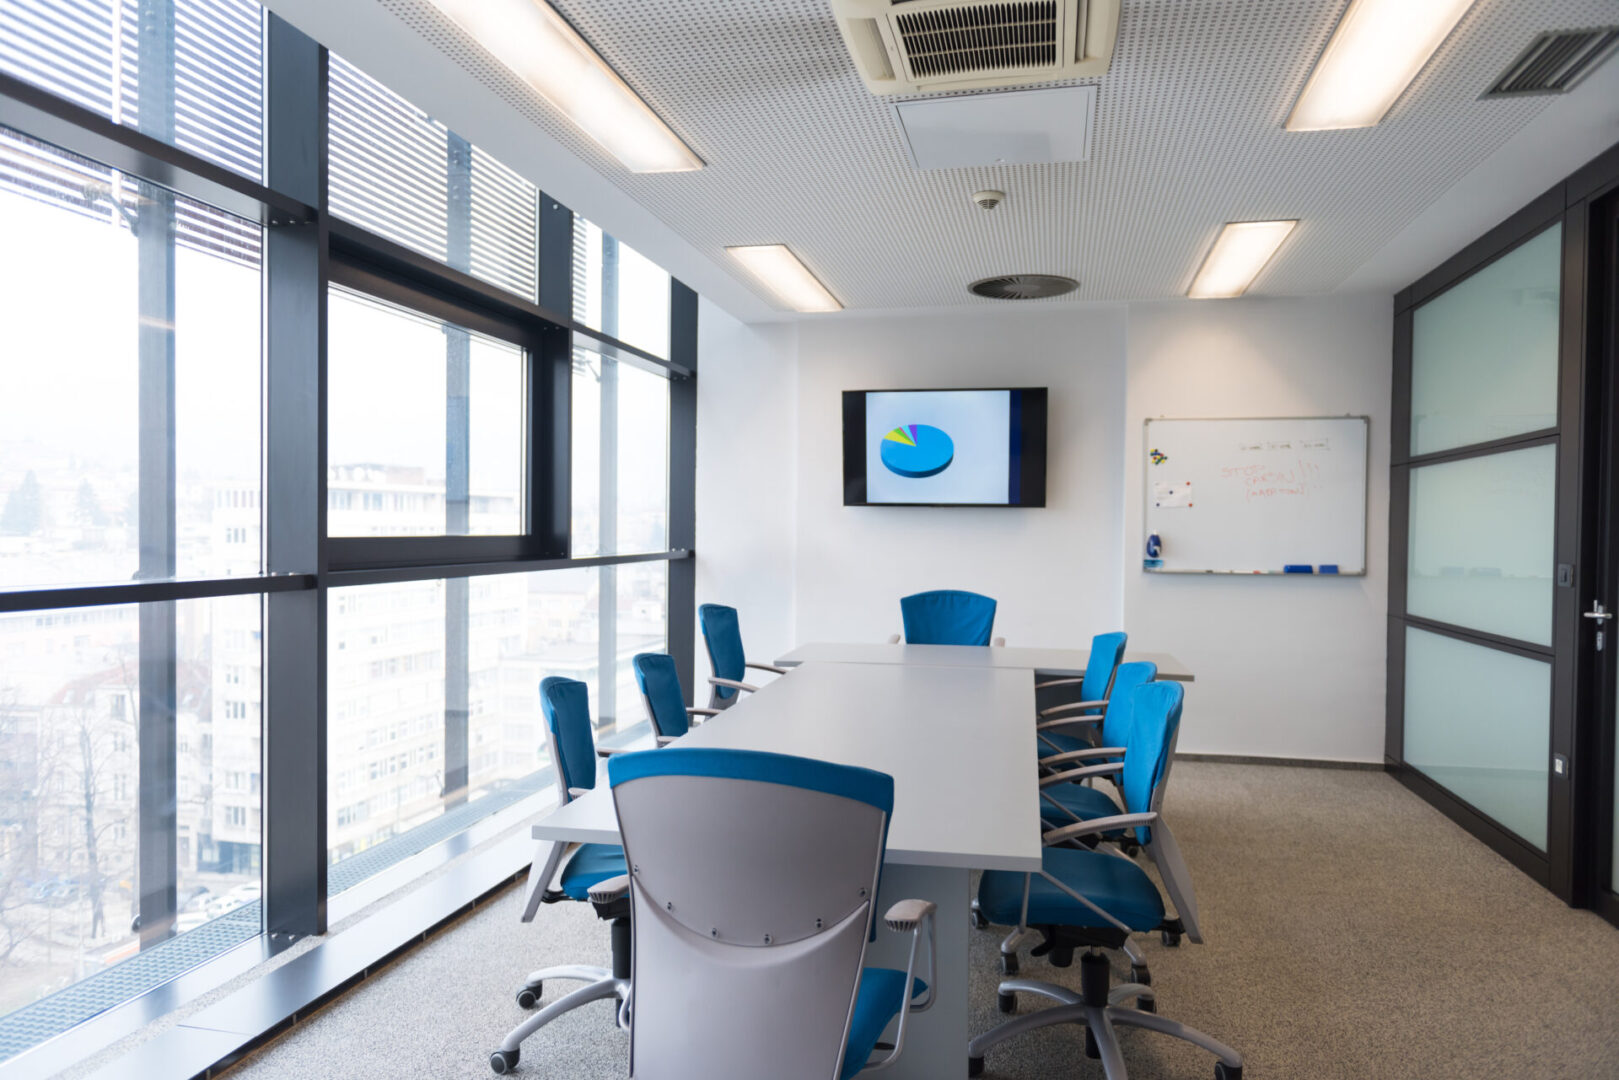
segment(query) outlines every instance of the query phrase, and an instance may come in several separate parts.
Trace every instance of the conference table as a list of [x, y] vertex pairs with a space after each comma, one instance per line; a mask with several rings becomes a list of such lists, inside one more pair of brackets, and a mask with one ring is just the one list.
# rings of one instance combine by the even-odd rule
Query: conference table
[[[995, 663], [984, 663], [986, 649], [967, 647], [875, 646], [806, 646], [781, 659], [794, 668], [688, 733], [676, 745], [722, 747], [794, 754], [876, 769], [894, 776], [895, 799], [877, 915], [899, 900], [919, 897], [937, 903], [937, 960], [935, 1005], [911, 1019], [902, 1056], [886, 1073], [916, 1080], [965, 1077], [967, 1068], [970, 874], [975, 870], [1039, 871], [1041, 859], [1034, 687], [1037, 675], [1075, 672], [1074, 657], [1042, 656], [1056, 665], [1012, 663], [1014, 650], [1000, 649]], [[546, 882], [540, 879], [558, 844], [621, 842], [610, 790], [602, 778], [595, 789], [554, 810], [531, 828], [539, 843], [524, 911], [531, 918]], [[879, 928], [876, 941], [868, 950], [867, 965], [905, 968], [910, 937]], [[853, 658], [866, 648], [887, 650], [888, 661]], [[1025, 660], [1054, 650], [1022, 650]], [[841, 648], [843, 659], [820, 658]]]
[[[1011, 669], [1029, 671], [1044, 677], [1079, 677], [1084, 675], [1089, 658], [1089, 650], [1001, 646], [984, 647], [893, 643], [811, 643], [796, 648], [775, 661], [776, 666], [791, 667], [806, 663], [888, 664]], [[1122, 662], [1154, 662], [1159, 680], [1191, 682], [1195, 677], [1181, 662], [1168, 653], [1127, 651]]]

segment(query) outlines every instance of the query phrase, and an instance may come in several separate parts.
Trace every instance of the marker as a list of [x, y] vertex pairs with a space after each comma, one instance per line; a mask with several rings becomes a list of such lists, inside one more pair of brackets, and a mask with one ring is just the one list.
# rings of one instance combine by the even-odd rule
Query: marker
[[1336, 564], [1322, 564], [1318, 569], [1318, 573], [1323, 574], [1331, 574], [1335, 575], [1339, 573], [1339, 566]]
[[1313, 571], [1311, 564], [1285, 564], [1283, 570], [1284, 574], [1311, 574]]

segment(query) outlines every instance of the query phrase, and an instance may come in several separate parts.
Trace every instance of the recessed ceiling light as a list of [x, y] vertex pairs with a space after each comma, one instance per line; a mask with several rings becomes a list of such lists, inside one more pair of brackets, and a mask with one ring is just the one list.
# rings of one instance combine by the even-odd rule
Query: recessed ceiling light
[[474, 38], [487, 51], [588, 134], [632, 172], [645, 173], [700, 170], [704, 163], [553, 8], [541, 0], [431, 0], [434, 6]]
[[1297, 220], [1227, 223], [1207, 255], [1187, 294], [1191, 298], [1229, 298], [1242, 295], [1272, 258], [1281, 244], [1297, 225]]
[[1378, 124], [1472, 5], [1475, 0], [1352, 0], [1316, 65], [1287, 122], [1287, 130], [1304, 131], [1368, 127]]
[[793, 310], [804, 312], [824, 312], [841, 310], [843, 306], [784, 244], [736, 246], [726, 248], [736, 258], [780, 300]]

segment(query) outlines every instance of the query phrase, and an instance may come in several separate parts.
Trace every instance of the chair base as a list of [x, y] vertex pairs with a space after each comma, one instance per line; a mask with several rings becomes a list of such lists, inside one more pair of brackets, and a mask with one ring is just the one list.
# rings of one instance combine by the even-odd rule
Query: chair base
[[614, 906], [598, 907], [598, 913], [612, 912], [610, 935], [614, 968], [608, 969], [582, 965], [563, 965], [530, 972], [518, 994], [518, 1004], [526, 1009], [538, 1001], [546, 980], [577, 980], [587, 983], [538, 1011], [509, 1032], [499, 1047], [490, 1057], [490, 1066], [497, 1075], [510, 1072], [519, 1062], [521, 1042], [558, 1017], [588, 1003], [611, 998], [617, 1000], [616, 1023], [623, 1029], [629, 1029], [632, 995], [630, 972], [630, 932], [627, 904], [617, 900]]
[[[1107, 1080], [1127, 1080], [1127, 1071], [1115, 1031], [1116, 1026], [1140, 1027], [1186, 1041], [1210, 1051], [1217, 1057], [1216, 1080], [1241, 1080], [1243, 1059], [1237, 1051], [1199, 1031], [1148, 1010], [1157, 1005], [1151, 986], [1133, 982], [1110, 988], [1111, 970], [1104, 956], [1092, 951], [1081, 958], [1082, 993], [1035, 980], [1009, 979], [999, 985], [1003, 1004], [1018, 993], [1031, 993], [1057, 1001], [1056, 1007], [1014, 1018], [972, 1039], [968, 1049], [970, 1077], [982, 1074], [985, 1052], [1000, 1043], [1033, 1030], [1065, 1023], [1082, 1023], [1087, 1029], [1087, 1054], [1101, 1060]], [[1133, 998], [1147, 1008], [1132, 1008], [1120, 1003]]]

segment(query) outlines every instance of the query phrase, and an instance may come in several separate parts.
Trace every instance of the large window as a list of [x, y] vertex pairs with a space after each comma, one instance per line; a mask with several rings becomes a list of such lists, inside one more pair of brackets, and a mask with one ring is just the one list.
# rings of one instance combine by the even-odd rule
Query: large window
[[[0, 403], [0, 1063], [185, 973], [170, 1001], [201, 991], [296, 937], [324, 932], [329, 910], [352, 911], [459, 850], [451, 837], [495, 831], [556, 797], [536, 685], [547, 674], [579, 678], [589, 687], [599, 740], [623, 743], [645, 728], [631, 658], [672, 645], [691, 685], [692, 572], [669, 570], [691, 545], [691, 476], [671, 477], [672, 460], [690, 470], [696, 297], [651, 262], [540, 194], [540, 187], [248, 0], [17, 0], [0, 8], [0, 99], [46, 107], [48, 131], [0, 131], [0, 316], [5, 326]], [[103, 1046], [115, 1022], [52, 1043], [54, 1069]], [[327, 130], [327, 145], [265, 137]]]

